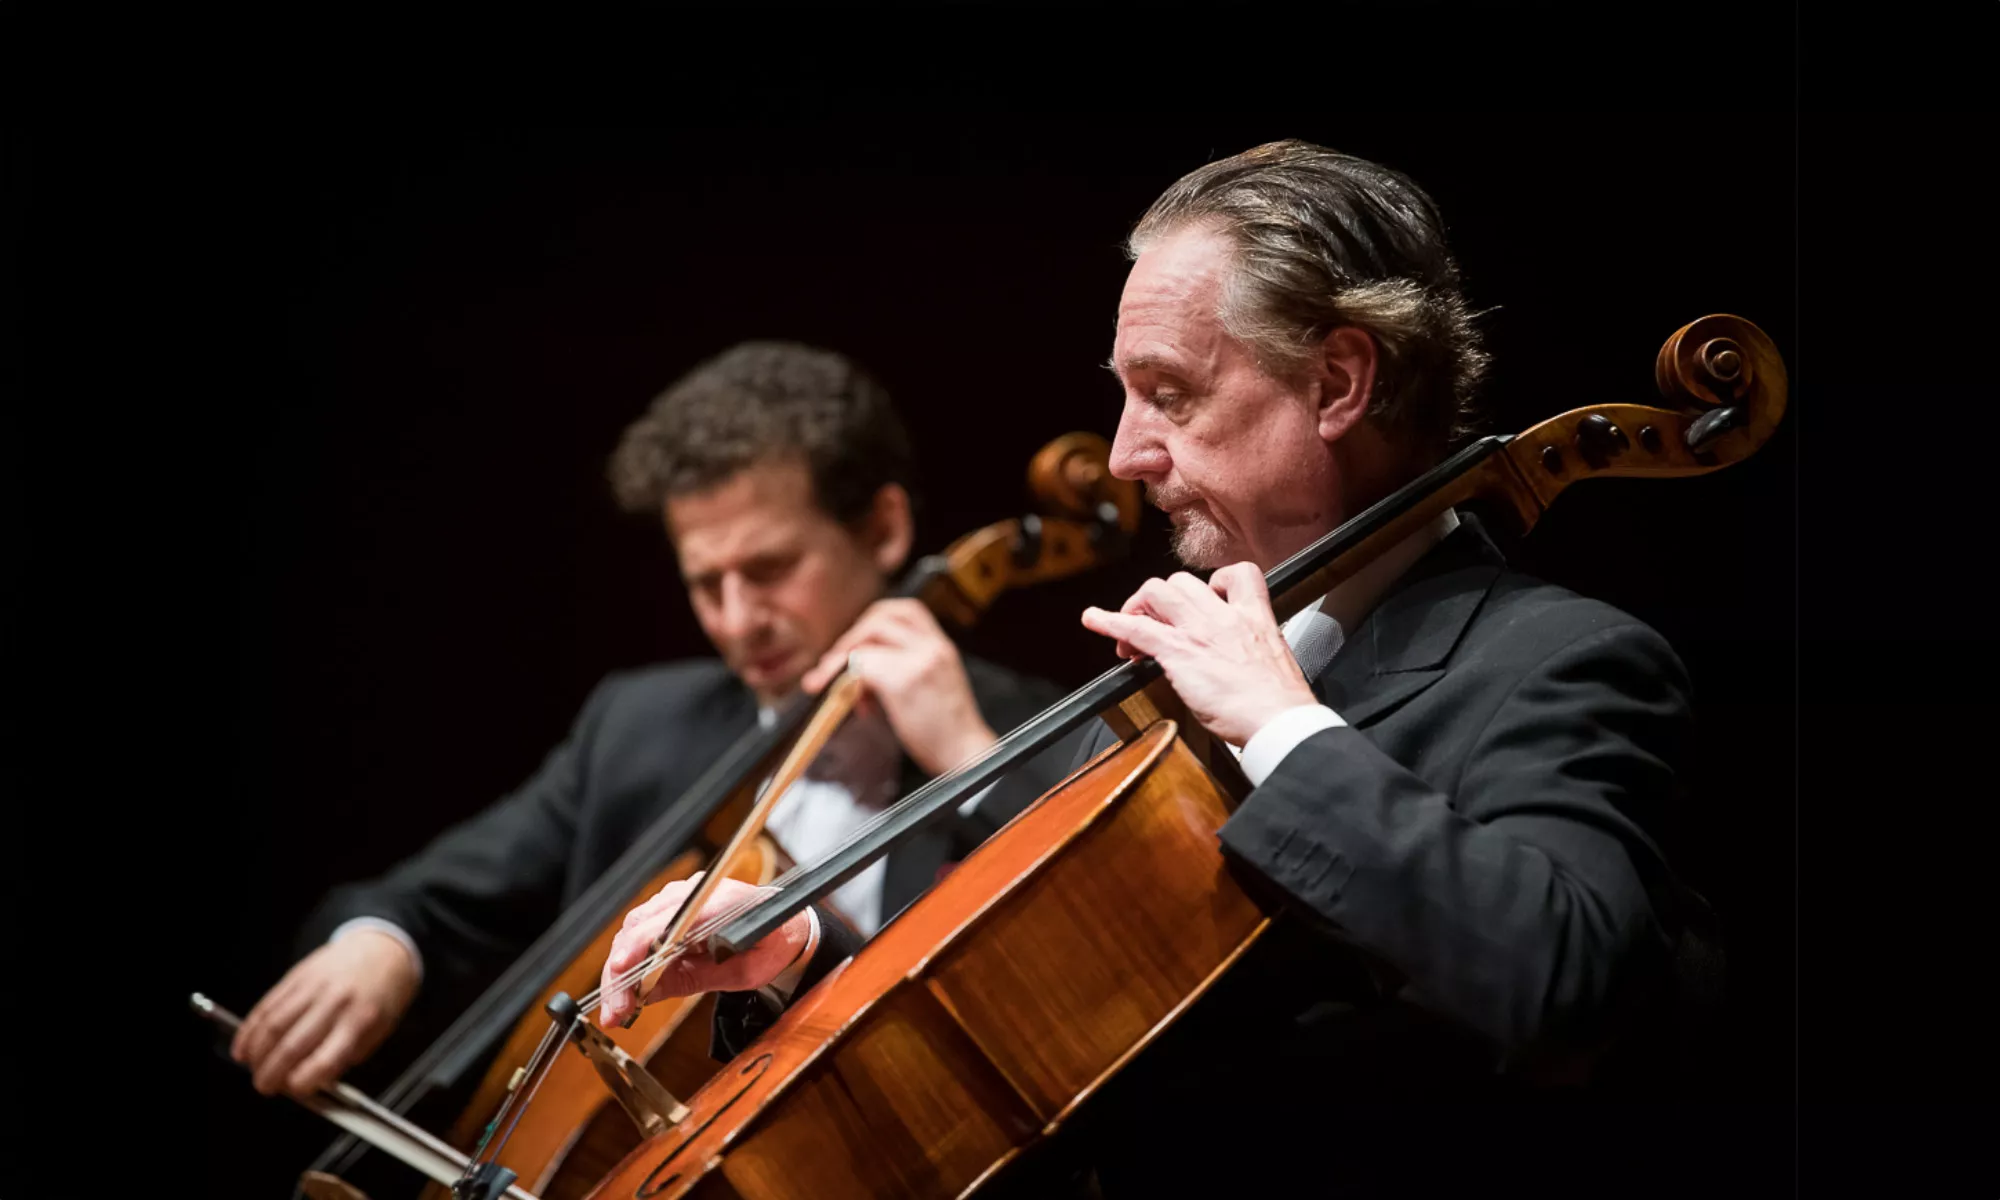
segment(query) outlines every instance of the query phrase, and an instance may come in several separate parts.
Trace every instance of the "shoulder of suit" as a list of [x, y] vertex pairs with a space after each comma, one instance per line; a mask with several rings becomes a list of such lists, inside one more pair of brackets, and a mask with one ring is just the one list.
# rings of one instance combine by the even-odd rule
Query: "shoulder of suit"
[[1610, 604], [1509, 568], [1497, 575], [1468, 637], [1486, 644], [1506, 643], [1523, 655], [1539, 660], [1564, 647], [1598, 638], [1606, 644], [1637, 647], [1672, 654], [1663, 636], [1640, 619]]
[[720, 659], [701, 658], [674, 661], [612, 671], [599, 683], [589, 702], [603, 711], [606, 719], [614, 720], [623, 715], [643, 713], [648, 721], [657, 721], [662, 715], [703, 711], [717, 703], [738, 698], [743, 686]]

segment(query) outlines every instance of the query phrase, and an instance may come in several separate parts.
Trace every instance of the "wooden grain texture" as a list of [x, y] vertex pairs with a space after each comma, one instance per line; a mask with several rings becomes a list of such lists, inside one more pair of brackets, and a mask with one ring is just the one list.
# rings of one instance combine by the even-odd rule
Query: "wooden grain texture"
[[1262, 924], [1263, 913], [1228, 881], [1215, 831], [1228, 814], [1224, 796], [1183, 748], [1159, 763], [1147, 783], [1147, 801], [1121, 804], [1042, 871], [1032, 887], [1017, 889], [984, 915], [977, 937], [959, 939], [935, 959], [927, 975], [969, 1033], [1047, 1119], [1051, 1119], [1140, 1042]]
[[[843, 1041], [840, 1050], [803, 1076], [783, 1107], [749, 1134], [726, 1158], [722, 1167], [737, 1191], [747, 1196], [805, 1198], [820, 1196], [929, 1196], [958, 1194], [1042, 1125], [938, 1001], [918, 981], [906, 980], [890, 989]], [[796, 1170], [800, 1160], [814, 1165], [808, 1172]]]

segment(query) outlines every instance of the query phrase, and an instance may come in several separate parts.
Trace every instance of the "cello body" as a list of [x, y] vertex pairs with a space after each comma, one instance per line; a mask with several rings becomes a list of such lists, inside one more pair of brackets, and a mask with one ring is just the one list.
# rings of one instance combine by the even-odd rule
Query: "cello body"
[[1266, 928], [1270, 917], [1231, 879], [1215, 834], [1238, 800], [1230, 787], [1208, 771], [1180, 737], [1176, 721], [1161, 719], [1089, 764], [1017, 817], [785, 1013], [775, 1026], [690, 1099], [687, 1119], [630, 1154], [590, 1195], [599, 1198], [700, 1196], [753, 1198], [932, 1197], [971, 1194], [1064, 1120], [1214, 982]]

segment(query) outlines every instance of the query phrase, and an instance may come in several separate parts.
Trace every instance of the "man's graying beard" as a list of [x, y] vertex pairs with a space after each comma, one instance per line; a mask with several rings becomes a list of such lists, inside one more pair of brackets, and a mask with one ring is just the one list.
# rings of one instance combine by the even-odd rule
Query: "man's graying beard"
[[1211, 569], [1223, 565], [1229, 554], [1228, 536], [1212, 519], [1203, 505], [1191, 503], [1195, 498], [1192, 492], [1184, 489], [1168, 489], [1149, 484], [1146, 489], [1148, 500], [1163, 511], [1177, 511], [1170, 537], [1170, 550], [1183, 565], [1197, 569]]

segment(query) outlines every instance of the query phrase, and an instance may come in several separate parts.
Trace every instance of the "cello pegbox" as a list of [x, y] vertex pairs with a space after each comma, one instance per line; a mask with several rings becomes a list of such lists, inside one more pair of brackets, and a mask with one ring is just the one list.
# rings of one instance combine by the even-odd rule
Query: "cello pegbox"
[[1655, 381], [1668, 407], [1618, 403], [1590, 405], [1551, 417], [1510, 440], [1506, 456], [1544, 509], [1568, 485], [1588, 477], [1673, 477], [1707, 473], [1749, 456], [1775, 431], [1788, 400], [1786, 370], [1770, 338], [1751, 322], [1731, 315], [1710, 315], [1686, 325], [1667, 339], [1655, 361]]

